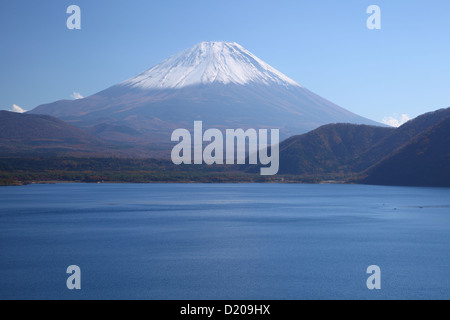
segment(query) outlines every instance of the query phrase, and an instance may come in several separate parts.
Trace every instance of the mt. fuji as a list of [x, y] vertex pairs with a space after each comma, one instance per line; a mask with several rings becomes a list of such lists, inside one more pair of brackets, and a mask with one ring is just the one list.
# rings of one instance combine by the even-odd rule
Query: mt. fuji
[[213, 42], [203, 42], [174, 56], [133, 78], [86, 98], [72, 101], [65, 100], [39, 106], [29, 113], [50, 115], [59, 118], [84, 129], [106, 141], [150, 146], [155, 150], [167, 150], [171, 143], [171, 133], [178, 128], [192, 129], [194, 121], [202, 120], [205, 128], [232, 129], [280, 129], [281, 139], [297, 134], [301, 134], [325, 124], [334, 123], [348, 123], [378, 125], [380, 124], [352, 113], [311, 92], [258, 58], [237, 43]]
[[236, 84], [245, 85], [251, 83], [258, 83], [268, 85], [300, 86], [299, 85], [269, 65], [262, 61], [237, 43], [207, 42], [203, 42], [170, 58], [158, 65], [132, 79], [126, 81], [121, 85], [144, 89], [160, 89], [181, 88], [194, 85], [205, 85], [217, 83], [224, 84]]

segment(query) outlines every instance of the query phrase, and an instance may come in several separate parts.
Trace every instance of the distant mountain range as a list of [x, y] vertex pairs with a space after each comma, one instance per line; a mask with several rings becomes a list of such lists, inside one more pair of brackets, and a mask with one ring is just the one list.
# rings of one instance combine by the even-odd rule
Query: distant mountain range
[[[73, 101], [60, 101], [40, 106], [24, 115], [4, 111], [0, 112], [0, 158], [26, 157], [121, 158], [115, 165], [102, 168], [102, 161], [87, 162], [87, 167], [99, 172], [113, 171], [110, 177], [122, 177], [123, 181], [140, 181], [147, 162], [129, 161], [143, 158], [166, 159], [156, 163], [151, 161], [152, 167], [170, 172], [183, 170], [188, 173], [182, 176], [182, 181], [188, 181], [196, 169], [175, 167], [168, 159], [174, 143], [170, 140], [173, 130], [180, 128], [192, 130], [194, 121], [202, 120], [205, 128], [231, 129], [246, 128], [280, 129], [281, 142], [279, 175], [292, 177], [293, 181], [310, 181], [333, 180], [361, 183], [399, 185], [450, 186], [450, 109], [444, 109], [423, 115], [396, 129], [386, 127], [345, 110], [307, 90], [236, 43], [204, 42], [174, 56], [135, 77], [89, 97]], [[253, 165], [233, 168], [199, 168], [203, 173], [217, 170], [223, 174], [218, 180], [215, 176], [211, 181], [233, 181], [239, 178], [225, 178], [226, 172], [239, 171], [249, 181], [260, 181], [246, 175], [257, 171]], [[125, 166], [134, 174], [134, 179], [127, 179], [113, 170]], [[68, 168], [60, 164], [53, 167], [60, 173]], [[6, 172], [4, 178], [11, 182], [15, 178]], [[6, 159], [3, 168], [11, 167], [11, 161]], [[162, 178], [157, 171], [147, 176]], [[27, 161], [27, 168], [33, 168], [33, 161]], [[168, 180], [176, 182], [177, 177], [171, 176]], [[90, 174], [86, 168], [86, 178], [89, 182]], [[47, 159], [39, 165], [52, 163]], [[202, 176], [201, 182], [209, 179]]]
[[[425, 114], [405, 124], [398, 129], [363, 125], [345, 124], [331, 124], [323, 126], [306, 134], [291, 137], [280, 144], [280, 178], [275, 177], [275, 181], [282, 181], [286, 176], [287, 181], [310, 181], [333, 180], [369, 184], [427, 186], [443, 186], [450, 187], [450, 108]], [[238, 171], [257, 174], [259, 168], [253, 166], [219, 167], [194, 166], [176, 167], [169, 160], [159, 161], [156, 172], [154, 162], [134, 161], [126, 158], [138, 158], [146, 149], [121, 148], [108, 144], [73, 126], [53, 117], [39, 115], [17, 114], [4, 111], [0, 113], [0, 158], [23, 157], [63, 157], [74, 156], [80, 158], [80, 163], [87, 162], [81, 158], [98, 158], [88, 162], [93, 169], [111, 177], [121, 177], [119, 181], [145, 181], [145, 176], [172, 181], [211, 181], [260, 181], [259, 179], [241, 175], [235, 176]], [[46, 167], [50, 170], [77, 170], [73, 167], [77, 160], [71, 158], [69, 168], [66, 160], [45, 161], [32, 159], [25, 162], [12, 159], [5, 162], [2, 167], [20, 171], [20, 163], [26, 163], [26, 171]], [[131, 174], [117, 172], [118, 168], [125, 168]], [[218, 171], [220, 176], [208, 175]], [[111, 157], [116, 158], [111, 166]], [[8, 174], [8, 180], [14, 179]], [[87, 172], [86, 179], [91, 179]]]
[[244, 128], [279, 128], [281, 140], [296, 134], [305, 133], [324, 124], [341, 122], [348, 123], [376, 125], [380, 124], [354, 114], [311, 92], [266, 63], [236, 43], [212, 42], [203, 42], [168, 59], [135, 77], [89, 97], [73, 101], [61, 101], [39, 106], [29, 113], [34, 114], [45, 114], [59, 118], [85, 130], [95, 136], [109, 142], [147, 146], [152, 149], [169, 149], [171, 133], [178, 128], [192, 129], [194, 120], [202, 120], [205, 128], [231, 129]]
[[63, 121], [50, 116], [22, 114], [4, 111], [0, 111], [0, 155], [41, 154], [59, 154], [63, 152], [76, 152], [82, 155], [86, 153], [91, 153], [104, 147], [104, 143], [98, 139], [78, 128]]
[[292, 137], [284, 141], [280, 145], [280, 174], [311, 175], [335, 174], [338, 173], [347, 174], [355, 171], [351, 164], [358, 159], [380, 141], [395, 132], [394, 128], [377, 127], [364, 125], [342, 124], [330, 124], [321, 127], [306, 134]]
[[121, 157], [135, 157], [145, 154], [145, 150], [139, 149], [132, 147], [120, 146], [109, 144], [94, 136], [74, 126], [54, 117], [44, 115], [22, 114], [5, 111], [0, 111], [0, 157], [27, 156], [42, 156], [47, 157], [64, 156], [90, 157], [95, 156], [108, 157], [112, 156]]
[[332, 176], [357, 176], [352, 181], [361, 183], [395, 185], [440, 186], [450, 186], [450, 108], [425, 114], [411, 121], [396, 129], [361, 125], [343, 124], [333, 124], [324, 126], [306, 134], [289, 138], [280, 144], [280, 174], [288, 174], [323, 177]]
[[450, 116], [448, 116], [441, 121], [431, 126], [393, 152], [378, 163], [364, 172], [365, 177], [359, 180], [359, 182], [369, 184], [395, 185], [418, 186], [429, 186], [450, 187]]

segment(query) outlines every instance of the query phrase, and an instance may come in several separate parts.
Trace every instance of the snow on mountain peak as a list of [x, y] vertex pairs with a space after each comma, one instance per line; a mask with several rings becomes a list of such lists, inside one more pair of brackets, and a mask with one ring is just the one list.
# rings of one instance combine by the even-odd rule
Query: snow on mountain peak
[[242, 84], [256, 83], [269, 85], [274, 84], [286, 86], [301, 86], [294, 81], [261, 60], [237, 43], [215, 42], [202, 42], [189, 49], [183, 51], [171, 57], [159, 64], [135, 77], [124, 82], [120, 85], [143, 89], [157, 89], [180, 88], [193, 85], [219, 83], [224, 84]]

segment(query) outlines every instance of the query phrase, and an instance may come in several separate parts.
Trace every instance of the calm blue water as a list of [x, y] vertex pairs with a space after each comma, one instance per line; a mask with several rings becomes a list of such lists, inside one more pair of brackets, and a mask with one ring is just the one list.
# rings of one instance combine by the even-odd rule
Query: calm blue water
[[[63, 184], [0, 188], [0, 299], [81, 299], [328, 299], [450, 299], [450, 189], [387, 187], [341, 185], [286, 185], [267, 184], [217, 185], [185, 184], [122, 185]], [[66, 267], [77, 264], [82, 269], [82, 290], [74, 292], [66, 288]], [[371, 265], [379, 265], [382, 271], [382, 291], [368, 291], [366, 268]]]

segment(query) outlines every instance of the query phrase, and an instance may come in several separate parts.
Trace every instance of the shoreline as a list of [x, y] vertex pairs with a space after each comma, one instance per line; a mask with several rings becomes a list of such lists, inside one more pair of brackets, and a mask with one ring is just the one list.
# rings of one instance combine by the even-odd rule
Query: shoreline
[[41, 181], [23, 182], [17, 181], [11, 184], [0, 184], [0, 187], [9, 187], [14, 186], [18, 187], [30, 185], [46, 185], [69, 184], [88, 184], [92, 185], [97, 184], [301, 184], [320, 185], [343, 184], [351, 185], [356, 183], [352, 183], [344, 181], [327, 181], [313, 182], [284, 180], [280, 180], [265, 181], [230, 181], [216, 182], [212, 181], [208, 182], [196, 181], [157, 181], [137, 182], [115, 181], [90, 182], [80, 181], [61, 181], [57, 180], [51, 181]]

